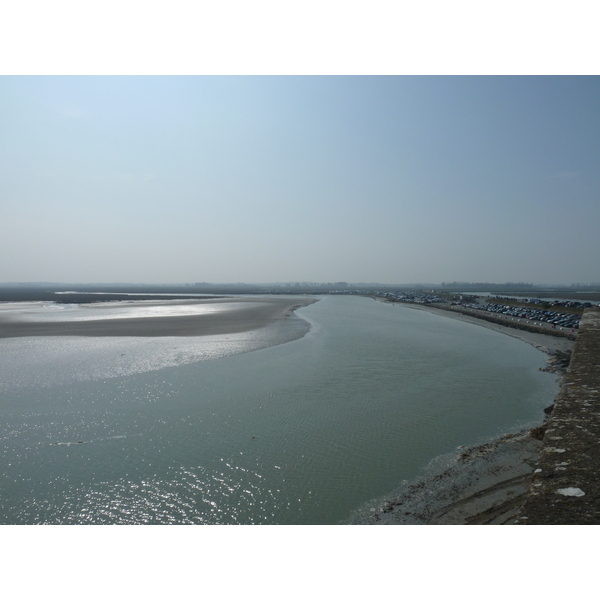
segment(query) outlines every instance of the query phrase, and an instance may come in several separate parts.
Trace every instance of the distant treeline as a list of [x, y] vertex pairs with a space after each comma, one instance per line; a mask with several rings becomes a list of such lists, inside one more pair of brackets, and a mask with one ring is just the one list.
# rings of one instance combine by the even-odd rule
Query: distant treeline
[[600, 283], [587, 285], [575, 284], [560, 286], [551, 286], [520, 282], [509, 282], [501, 284], [495, 283], [482, 283], [454, 282], [450, 283], [442, 282], [441, 287], [443, 290], [450, 291], [469, 290], [490, 292], [499, 291], [522, 291], [526, 292], [539, 291], [539, 292], [546, 291], [600, 291]]
[[490, 283], [444, 282], [440, 285], [427, 283], [396, 285], [372, 283], [349, 283], [340, 281], [332, 283], [312, 283], [300, 282], [265, 284], [246, 284], [242, 283], [222, 284], [213, 284], [204, 282], [187, 284], [134, 284], [114, 283], [92, 284], [52, 283], [16, 283], [0, 284], [0, 301], [51, 301], [65, 303], [84, 303], [113, 300], [136, 299], [135, 294], [143, 294], [143, 299], [164, 299], [166, 294], [170, 299], [187, 298], [196, 294], [204, 296], [218, 296], [236, 294], [302, 294], [343, 293], [362, 294], [377, 291], [403, 291], [410, 290], [431, 292], [488, 292], [504, 294], [510, 293], [537, 296], [552, 294], [600, 291], [600, 285], [549, 287], [520, 282], [499, 284]]

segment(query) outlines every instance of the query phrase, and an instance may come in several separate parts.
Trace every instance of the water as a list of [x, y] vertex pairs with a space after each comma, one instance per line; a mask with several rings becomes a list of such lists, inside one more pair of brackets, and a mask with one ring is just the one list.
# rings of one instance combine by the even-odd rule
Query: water
[[[86, 340], [79, 339], [79, 381], [71, 375], [66, 354], [52, 364], [55, 371], [51, 384], [38, 381], [33, 386], [17, 367], [21, 340], [3, 340], [3, 388], [1, 404], [3, 450], [0, 459], [0, 523], [218, 523], [321, 524], [345, 522], [362, 504], [393, 491], [400, 481], [418, 476], [431, 459], [460, 445], [479, 442], [542, 419], [542, 409], [551, 403], [557, 389], [555, 376], [537, 371], [545, 362], [544, 355], [525, 343], [483, 328], [421, 311], [364, 298], [329, 296], [297, 312], [313, 326], [304, 337], [269, 347], [260, 344], [283, 342], [305, 332], [300, 319], [254, 333], [262, 342], [254, 347], [234, 338], [235, 352], [260, 348], [242, 353], [202, 354], [202, 344], [224, 344], [223, 340], [190, 339], [179, 362], [166, 352], [173, 365], [161, 369], [156, 360], [132, 361], [127, 376], [119, 371], [122, 338], [87, 340], [89, 355], [103, 364], [101, 371], [86, 363]], [[50, 360], [41, 346], [55, 344], [57, 338], [35, 338], [38, 353]], [[151, 346], [140, 346], [140, 354], [151, 356]], [[161, 353], [172, 337], [157, 344]]]

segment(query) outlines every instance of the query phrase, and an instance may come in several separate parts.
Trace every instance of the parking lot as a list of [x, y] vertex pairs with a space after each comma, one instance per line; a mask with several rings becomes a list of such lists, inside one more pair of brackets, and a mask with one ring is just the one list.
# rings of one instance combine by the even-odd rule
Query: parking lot
[[568, 332], [574, 332], [578, 329], [581, 316], [573, 313], [562, 313], [557, 311], [553, 311], [493, 303], [480, 304], [476, 303], [456, 303], [452, 305], [471, 311], [475, 314], [482, 314], [495, 315], [501, 318], [528, 325], [532, 325], [545, 329], [553, 329]]

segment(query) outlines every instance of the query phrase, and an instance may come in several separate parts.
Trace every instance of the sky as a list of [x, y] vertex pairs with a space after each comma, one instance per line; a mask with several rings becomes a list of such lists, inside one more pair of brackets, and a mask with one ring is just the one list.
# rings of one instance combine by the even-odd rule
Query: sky
[[559, 284], [599, 282], [600, 234], [600, 77], [594, 76], [13, 76], [0, 76], [0, 282], [262, 283], [283, 281], [412, 283], [477, 282]]

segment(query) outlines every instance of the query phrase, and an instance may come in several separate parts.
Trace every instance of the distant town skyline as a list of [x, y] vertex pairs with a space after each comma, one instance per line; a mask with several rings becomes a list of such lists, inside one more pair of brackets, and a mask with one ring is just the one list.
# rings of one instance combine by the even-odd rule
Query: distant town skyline
[[591, 284], [598, 281], [600, 201], [600, 79], [596, 76], [360, 76], [22, 77], [0, 76], [0, 190], [2, 206], [0, 282], [121, 282], [125, 283], [327, 281], [401, 283], [457, 281], [524, 282], [549, 285]]

